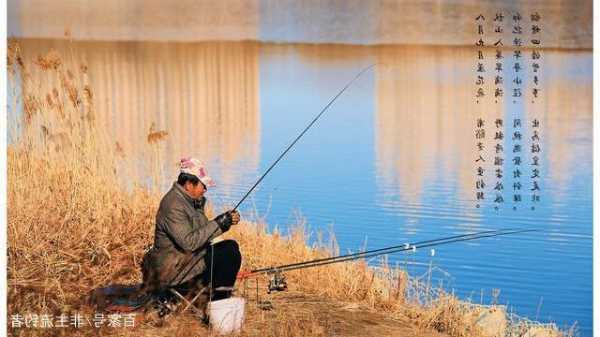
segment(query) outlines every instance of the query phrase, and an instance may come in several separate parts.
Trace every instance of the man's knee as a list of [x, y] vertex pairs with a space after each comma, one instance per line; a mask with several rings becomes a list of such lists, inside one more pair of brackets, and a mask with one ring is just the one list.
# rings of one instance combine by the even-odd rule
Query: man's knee
[[215, 244], [215, 249], [219, 249], [223, 254], [232, 258], [236, 261], [241, 261], [241, 255], [238, 243], [234, 240], [224, 240]]
[[232, 240], [226, 240], [223, 242], [226, 242], [227, 246], [227, 248], [233, 258], [237, 261], [241, 261], [241, 254], [238, 243], [236, 241]]
[[239, 247], [238, 243], [234, 240], [228, 239], [229, 240], [224, 240], [219, 242], [215, 244], [215, 248], [221, 249], [225, 251], [233, 252], [234, 251], [239, 252]]

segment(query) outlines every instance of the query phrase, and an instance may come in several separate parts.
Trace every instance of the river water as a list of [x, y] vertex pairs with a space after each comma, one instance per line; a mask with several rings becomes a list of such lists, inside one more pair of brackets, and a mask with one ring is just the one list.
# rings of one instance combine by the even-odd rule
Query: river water
[[[413, 262], [431, 263], [449, 274], [438, 272], [433, 276], [462, 298], [490, 304], [494, 289], [501, 289], [496, 301], [518, 314], [565, 327], [577, 322], [583, 337], [592, 335], [592, 55], [591, 51], [542, 50], [538, 99], [531, 101], [532, 75], [524, 75], [524, 97], [513, 102], [510, 95], [496, 103], [489, 95], [478, 104], [474, 99], [477, 60], [472, 48], [433, 46], [346, 46], [338, 45], [262, 44], [247, 42], [164, 43], [156, 42], [70, 42], [25, 39], [20, 41], [26, 58], [34, 58], [53, 47], [69, 57], [71, 62], [87, 64], [98, 116], [125, 157], [137, 164], [129, 168], [147, 179], [141, 182], [166, 191], [176, 176], [176, 160], [185, 155], [194, 155], [205, 161], [218, 186], [207, 195], [216, 205], [233, 205], [315, 115], [358, 71], [371, 64], [378, 64], [355, 82], [335, 103], [254, 192], [242, 208], [242, 216], [261, 219], [284, 230], [303, 219], [312, 232], [333, 232], [342, 253], [491, 229], [515, 227], [540, 229], [544, 232], [494, 238], [437, 247], [433, 257], [428, 250], [389, 256], [390, 264]], [[484, 142], [487, 198], [476, 207], [477, 148], [476, 121], [483, 118], [488, 135]], [[493, 151], [496, 144], [502, 144], [506, 150], [504, 202], [495, 210]], [[512, 199], [514, 165], [509, 152], [518, 141], [523, 147], [523, 201], [515, 204]], [[540, 201], [531, 202], [531, 139], [536, 130], [539, 136]], [[149, 130], [167, 130], [167, 139], [151, 144], [146, 140]], [[501, 141], [493, 140], [496, 119], [503, 119], [506, 138]], [[512, 140], [514, 119], [522, 119], [522, 141]], [[426, 273], [426, 268], [410, 263], [409, 270], [414, 276]], [[514, 70], [506, 69], [505, 78], [514, 78]], [[541, 122], [538, 128], [531, 126], [534, 120]], [[513, 91], [507, 82], [505, 92]]]

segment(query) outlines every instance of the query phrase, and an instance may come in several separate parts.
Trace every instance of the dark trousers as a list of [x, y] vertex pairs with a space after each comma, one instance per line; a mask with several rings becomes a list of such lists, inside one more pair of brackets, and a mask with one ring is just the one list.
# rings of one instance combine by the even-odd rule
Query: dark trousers
[[[199, 280], [205, 285], [212, 284], [212, 290], [221, 287], [233, 287], [235, 283], [237, 275], [241, 265], [241, 254], [237, 242], [233, 240], [225, 240], [208, 247], [204, 260], [205, 260], [206, 269], [202, 274], [198, 276]], [[215, 292], [213, 296], [213, 300], [217, 300], [222, 298], [229, 297], [229, 292]], [[211, 281], [211, 273], [212, 275], [212, 282]]]

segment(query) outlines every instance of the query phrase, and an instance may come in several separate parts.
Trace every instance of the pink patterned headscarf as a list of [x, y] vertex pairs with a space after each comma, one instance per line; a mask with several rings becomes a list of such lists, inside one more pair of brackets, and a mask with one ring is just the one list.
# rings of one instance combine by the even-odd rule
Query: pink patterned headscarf
[[189, 174], [198, 177], [201, 182], [207, 187], [212, 187], [216, 186], [214, 181], [208, 174], [202, 162], [195, 158], [187, 157], [181, 159], [180, 164], [180, 172]]

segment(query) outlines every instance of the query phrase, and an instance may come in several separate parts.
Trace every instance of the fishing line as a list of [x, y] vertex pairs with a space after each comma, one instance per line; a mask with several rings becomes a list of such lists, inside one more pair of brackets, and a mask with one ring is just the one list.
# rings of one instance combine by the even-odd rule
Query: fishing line
[[293, 141], [280, 155], [270, 166], [241, 199], [232, 210], [236, 210], [248, 196], [285, 155], [300, 139], [317, 121], [324, 113], [347, 88], [364, 73], [375, 66], [375, 63], [362, 70], [350, 81], [329, 101], [309, 124], [305, 128]]

